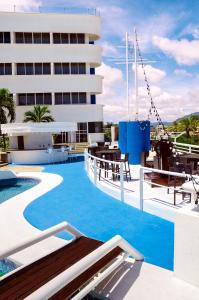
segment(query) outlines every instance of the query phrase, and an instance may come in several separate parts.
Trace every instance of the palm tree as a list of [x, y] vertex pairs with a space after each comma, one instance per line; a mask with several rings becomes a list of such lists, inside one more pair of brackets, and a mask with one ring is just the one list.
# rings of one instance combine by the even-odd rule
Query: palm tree
[[192, 115], [186, 118], [181, 119], [178, 124], [178, 126], [181, 131], [186, 131], [186, 135], [188, 139], [190, 136], [190, 132], [195, 131], [196, 131], [197, 127], [199, 123], [199, 116], [195, 115]]
[[53, 122], [54, 120], [54, 118], [50, 115], [50, 111], [48, 107], [49, 106], [44, 106], [36, 105], [32, 111], [29, 111], [25, 112], [24, 117], [24, 122], [32, 122], [36, 123], [41, 122]]
[[[0, 138], [2, 135], [1, 128], [1, 124], [6, 124], [8, 121], [9, 118], [9, 122], [13, 122], [15, 119], [15, 104], [13, 98], [13, 97], [8, 89], [3, 88], [1, 89], [0, 90]], [[4, 149], [6, 148], [4, 135], [3, 134], [3, 139]]]

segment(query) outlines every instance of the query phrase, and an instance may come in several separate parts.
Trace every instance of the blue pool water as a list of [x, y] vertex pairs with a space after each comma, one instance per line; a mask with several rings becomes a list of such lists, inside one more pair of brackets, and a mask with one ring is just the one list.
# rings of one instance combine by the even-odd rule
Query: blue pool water
[[[124, 237], [127, 241], [139, 250], [145, 256], [145, 261], [162, 267], [171, 270], [173, 269], [174, 235], [174, 224], [161, 218], [155, 216], [141, 211], [133, 207], [123, 203], [113, 198], [102, 192], [93, 185], [88, 178], [84, 169], [83, 162], [74, 162], [76, 163], [65, 164], [49, 165], [45, 167], [45, 171], [61, 175], [65, 180], [58, 186], [33, 202], [27, 207], [24, 213], [25, 217], [31, 224], [40, 229], [43, 230], [65, 220], [72, 224], [87, 236], [104, 241], [106, 241], [115, 235], [119, 234]], [[64, 238], [69, 238], [65, 235], [60, 236]]]
[[0, 277], [4, 275], [17, 268], [17, 266], [11, 261], [7, 259], [4, 259], [0, 260]]
[[2, 184], [0, 184], [0, 203], [2, 203], [10, 198], [15, 196], [20, 193], [24, 192], [26, 190], [31, 188], [37, 184], [38, 184], [39, 181], [31, 178], [17, 178], [17, 180], [15, 181], [10, 182], [10, 185], [8, 181], [6, 183]]

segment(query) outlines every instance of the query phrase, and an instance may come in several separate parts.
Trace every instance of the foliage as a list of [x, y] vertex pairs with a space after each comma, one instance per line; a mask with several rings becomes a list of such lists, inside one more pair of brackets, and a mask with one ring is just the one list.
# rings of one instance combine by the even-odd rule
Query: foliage
[[185, 136], [187, 135], [184, 135], [180, 136], [177, 140], [177, 142], [182, 143], [189, 144], [198, 145], [199, 143], [199, 138], [196, 136], [192, 136], [188, 138]]
[[1, 90], [0, 88], [0, 122], [1, 124], [5, 124], [8, 122], [8, 118], [10, 119], [9, 121], [12, 122], [15, 120], [15, 104], [13, 98], [13, 97], [8, 89], [6, 89], [2, 88]]
[[181, 132], [185, 131], [187, 139], [190, 139], [191, 135], [192, 135], [197, 131], [197, 127], [199, 127], [199, 116], [197, 115], [191, 115], [191, 116], [184, 118], [180, 119], [179, 121], [175, 121], [173, 124], [168, 127], [168, 131]]
[[9, 147], [9, 138], [7, 137], [1, 137], [0, 140], [0, 149], [3, 149], [3, 151], [7, 151]]
[[48, 107], [49, 106], [45, 106], [36, 105], [33, 109], [34, 110], [25, 112], [24, 117], [24, 122], [32, 122], [36, 123], [41, 122], [53, 122], [54, 120], [54, 119], [50, 113], [51, 113]]

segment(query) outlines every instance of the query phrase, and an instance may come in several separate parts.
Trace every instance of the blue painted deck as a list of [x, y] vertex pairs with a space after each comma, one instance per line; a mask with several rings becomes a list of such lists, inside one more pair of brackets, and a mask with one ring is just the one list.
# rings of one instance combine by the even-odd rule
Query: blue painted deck
[[[76, 163], [65, 164], [49, 165], [45, 167], [45, 172], [55, 173], [60, 175], [65, 179], [61, 184], [46, 194], [42, 196], [30, 204], [26, 209], [24, 213], [25, 217], [31, 224], [40, 229], [43, 230], [60, 222], [66, 220], [85, 234], [90, 237], [104, 241], [106, 241], [116, 234], [120, 234], [144, 255], [145, 261], [171, 270], [173, 269], [174, 235], [174, 224], [156, 216], [140, 211], [109, 196], [97, 189], [89, 180], [84, 169], [83, 162], [74, 162]], [[61, 236], [68, 239], [67, 236]]]

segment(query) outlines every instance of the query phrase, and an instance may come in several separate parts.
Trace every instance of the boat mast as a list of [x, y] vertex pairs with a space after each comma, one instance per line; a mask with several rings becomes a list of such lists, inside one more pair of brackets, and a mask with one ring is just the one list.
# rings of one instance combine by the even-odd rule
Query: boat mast
[[126, 93], [127, 109], [127, 121], [130, 121], [130, 111], [129, 94], [129, 54], [128, 50], [129, 46], [128, 37], [128, 32], [126, 32], [126, 48], [125, 46], [126, 50], [126, 56], [125, 54], [126, 62]]
[[138, 80], [137, 82], [138, 75], [138, 71], [137, 66], [138, 68], [137, 61], [137, 35], [136, 28], [134, 28], [134, 69], [135, 67], [134, 72], [134, 80], [135, 96], [135, 120], [138, 120], [139, 109], [138, 100]]

